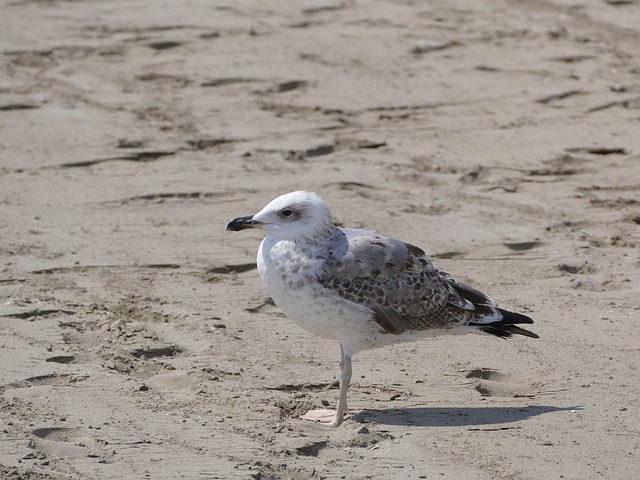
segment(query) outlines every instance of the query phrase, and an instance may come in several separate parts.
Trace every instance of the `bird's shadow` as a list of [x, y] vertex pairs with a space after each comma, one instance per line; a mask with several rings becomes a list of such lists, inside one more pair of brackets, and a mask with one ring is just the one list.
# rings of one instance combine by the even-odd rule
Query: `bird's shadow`
[[420, 426], [431, 427], [499, 425], [521, 421], [544, 414], [564, 411], [581, 410], [580, 407], [530, 406], [526, 407], [422, 407], [392, 408], [377, 410], [371, 410], [365, 409], [350, 418], [356, 422], [365, 423], [374, 422], [378, 424], [401, 426]]

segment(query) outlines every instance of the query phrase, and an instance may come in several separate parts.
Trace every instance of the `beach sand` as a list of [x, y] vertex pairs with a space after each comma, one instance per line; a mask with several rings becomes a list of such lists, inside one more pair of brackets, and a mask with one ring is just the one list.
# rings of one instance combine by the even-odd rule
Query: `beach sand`
[[[637, 476], [640, 438], [640, 3], [604, 1], [303, 1], [14, 1], [0, 5], [0, 477], [14, 479], [273, 478], [506, 479], [627, 479]], [[228, 219], [254, 213], [279, 194], [300, 189], [316, 191], [327, 201], [339, 225], [377, 230], [424, 248], [438, 266], [496, 299], [502, 307], [532, 316], [539, 339], [449, 336], [363, 352], [354, 358], [349, 417], [340, 428], [327, 428], [297, 420], [300, 412], [337, 403], [339, 344], [311, 335], [293, 324], [268, 300], [254, 265], [261, 232], [224, 233]]]

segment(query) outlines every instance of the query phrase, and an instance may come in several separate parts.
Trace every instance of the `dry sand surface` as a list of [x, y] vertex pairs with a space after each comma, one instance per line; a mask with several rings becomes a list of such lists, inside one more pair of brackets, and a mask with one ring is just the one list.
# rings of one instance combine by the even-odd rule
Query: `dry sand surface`
[[[640, 458], [640, 2], [590, 0], [274, 1], [68, 1], [6, 0], [0, 6], [0, 477], [9, 479], [272, 478], [637, 479]], [[440, 267], [496, 298], [502, 306], [533, 316], [540, 340], [518, 337], [506, 342], [489, 336], [444, 337], [360, 353], [355, 359], [348, 420], [339, 428], [325, 428], [296, 419], [307, 408], [336, 404], [339, 346], [294, 326], [267, 299], [254, 266], [260, 232], [224, 233], [224, 225], [232, 217], [254, 213], [275, 196], [298, 188], [316, 191], [326, 199], [340, 225], [376, 229], [427, 249]]]

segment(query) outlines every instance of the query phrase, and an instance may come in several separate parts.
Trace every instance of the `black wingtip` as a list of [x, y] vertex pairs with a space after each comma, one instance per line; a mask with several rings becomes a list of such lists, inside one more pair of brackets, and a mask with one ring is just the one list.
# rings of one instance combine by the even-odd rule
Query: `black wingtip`
[[496, 322], [487, 324], [475, 323], [470, 323], [469, 325], [478, 327], [478, 329], [486, 333], [494, 335], [505, 339], [513, 336], [514, 334], [526, 336], [532, 338], [540, 338], [537, 334], [516, 325], [517, 324], [533, 324], [534, 322], [531, 318], [525, 315], [498, 308], [497, 310], [500, 312], [503, 318]]
[[530, 338], [540, 338], [537, 334], [523, 328], [513, 325], [506, 325], [494, 324], [492, 325], [482, 326], [478, 326], [479, 329], [485, 333], [493, 335], [502, 338], [506, 339], [511, 338], [515, 334], [526, 336]]
[[505, 310], [501, 308], [496, 309], [501, 313], [503, 318], [502, 321], [506, 324], [532, 324], [535, 322], [531, 318], [525, 315], [518, 313]]

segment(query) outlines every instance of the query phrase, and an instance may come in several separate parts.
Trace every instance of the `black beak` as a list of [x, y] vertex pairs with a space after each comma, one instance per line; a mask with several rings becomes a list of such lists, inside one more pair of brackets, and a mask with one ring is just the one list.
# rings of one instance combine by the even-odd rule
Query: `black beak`
[[228, 231], [240, 231], [245, 229], [254, 228], [259, 228], [263, 223], [253, 220], [253, 216], [246, 216], [244, 217], [239, 217], [232, 220], [227, 224], [225, 230]]

